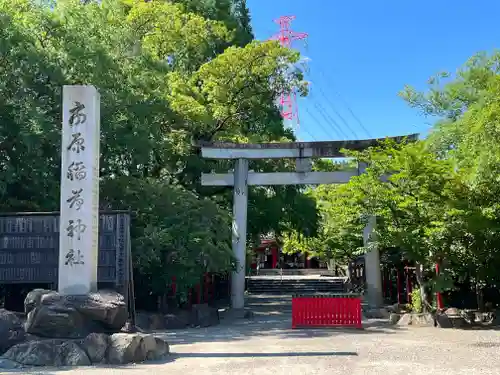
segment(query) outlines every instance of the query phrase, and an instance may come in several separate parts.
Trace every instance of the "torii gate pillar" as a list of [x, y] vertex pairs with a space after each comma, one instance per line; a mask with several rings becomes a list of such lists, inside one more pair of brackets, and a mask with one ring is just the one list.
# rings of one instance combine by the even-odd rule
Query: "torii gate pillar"
[[374, 308], [381, 307], [383, 303], [383, 295], [381, 271], [380, 260], [380, 255], [378, 246], [369, 243], [375, 241], [375, 233], [374, 231], [376, 223], [376, 219], [374, 216], [370, 216], [363, 232], [363, 238], [364, 246], [368, 249], [364, 256], [365, 260], [365, 264], [366, 292], [366, 301], [370, 307]]
[[236, 159], [234, 173], [233, 208], [232, 243], [233, 251], [238, 264], [237, 269], [232, 273], [231, 286], [231, 304], [234, 309], [243, 309], [245, 304], [244, 298], [245, 288], [246, 264], [246, 250], [247, 228], [248, 187], [248, 159]]

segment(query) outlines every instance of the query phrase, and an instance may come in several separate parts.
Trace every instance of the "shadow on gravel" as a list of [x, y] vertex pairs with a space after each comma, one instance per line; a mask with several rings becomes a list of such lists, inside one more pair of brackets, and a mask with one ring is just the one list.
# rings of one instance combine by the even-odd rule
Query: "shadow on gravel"
[[50, 370], [46, 370], [42, 367], [38, 368], [40, 369], [8, 369], [0, 368], [0, 373], [7, 373], [29, 375], [56, 375], [62, 372], [74, 370], [75, 372], [75, 368], [63, 368]]
[[456, 330], [473, 331], [500, 331], [500, 326], [496, 325], [466, 325], [466, 326], [455, 328]]
[[291, 296], [260, 295], [247, 297], [246, 305], [255, 315], [249, 319], [222, 319], [220, 325], [206, 328], [194, 328], [157, 333], [158, 336], [164, 339], [171, 345], [186, 345], [198, 343], [244, 341], [256, 337], [260, 338], [271, 337], [278, 339], [290, 339], [332, 337], [344, 335], [392, 334], [401, 329], [400, 326], [391, 325], [385, 320], [367, 320], [363, 322], [364, 329], [355, 329], [338, 327], [332, 328], [291, 329]]
[[271, 357], [308, 357], [341, 356], [358, 356], [358, 353], [354, 352], [280, 352], [254, 353], [250, 352], [240, 353], [205, 353], [172, 353], [173, 356], [177, 358], [248, 358]]
[[186, 345], [198, 343], [242, 341], [257, 337], [261, 338], [271, 336], [281, 339], [318, 338], [325, 337], [334, 337], [340, 335], [352, 335], [391, 334], [395, 333], [402, 328], [379, 321], [363, 323], [364, 329], [344, 328], [340, 327], [330, 328], [311, 328], [291, 329], [291, 321], [279, 319], [265, 319], [261, 320], [251, 319], [250, 320], [238, 321], [231, 325], [222, 325], [213, 327], [166, 332], [156, 334], [167, 341], [171, 345]]

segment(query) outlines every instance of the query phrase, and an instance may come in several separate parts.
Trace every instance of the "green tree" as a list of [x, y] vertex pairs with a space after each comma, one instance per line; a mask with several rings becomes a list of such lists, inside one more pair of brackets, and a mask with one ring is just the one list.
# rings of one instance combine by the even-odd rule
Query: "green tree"
[[[83, 3], [76, 0], [61, 0], [49, 5], [38, 5], [29, 0], [2, 1], [0, 5], [0, 206], [5, 211], [57, 210], [59, 205], [60, 141], [61, 87], [65, 84], [94, 84], [101, 92], [101, 207], [108, 209], [130, 209], [133, 213], [134, 263], [140, 276], [155, 293], [165, 293], [173, 275], [187, 288], [205, 270], [224, 273], [235, 265], [229, 251], [231, 198], [228, 189], [201, 188], [198, 181], [202, 171], [230, 169], [230, 164], [202, 160], [194, 143], [203, 140], [277, 141], [293, 139], [292, 132], [285, 129], [273, 100], [277, 92], [296, 84], [302, 87], [301, 73], [287, 74], [285, 68], [299, 57], [275, 43], [250, 43], [249, 15], [244, 1], [216, 2], [217, 11], [210, 16], [185, 4], [160, 1], [109, 0]], [[273, 189], [256, 188], [251, 191], [251, 220], [266, 218], [252, 225], [251, 237], [290, 225], [305, 225], [295, 213], [305, 198], [299, 189], [286, 187]], [[289, 162], [262, 161], [251, 166], [257, 171], [293, 167]]]

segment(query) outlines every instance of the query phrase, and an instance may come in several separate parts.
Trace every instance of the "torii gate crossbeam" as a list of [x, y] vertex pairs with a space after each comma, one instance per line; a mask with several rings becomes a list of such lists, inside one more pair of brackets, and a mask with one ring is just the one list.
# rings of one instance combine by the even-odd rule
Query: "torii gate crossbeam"
[[[234, 186], [232, 243], [234, 254], [239, 264], [238, 269], [233, 272], [231, 283], [231, 304], [234, 309], [244, 309], [245, 276], [247, 225], [248, 185], [293, 185], [302, 184], [306, 185], [347, 183], [351, 177], [358, 175], [364, 171], [367, 165], [359, 165], [357, 169], [333, 172], [311, 172], [311, 158], [336, 158], [343, 157], [342, 149], [356, 150], [360, 151], [378, 144], [385, 139], [377, 139], [338, 141], [278, 143], [244, 144], [217, 142], [200, 144], [202, 153], [202, 157], [212, 159], [235, 159], [234, 173], [202, 174], [202, 186]], [[372, 246], [370, 251], [365, 256], [365, 266], [368, 303], [372, 306], [380, 306], [382, 302], [382, 291], [379, 252], [377, 248]], [[255, 173], [248, 170], [248, 159], [281, 159], [284, 158], [296, 158], [296, 172]], [[376, 222], [372, 217], [368, 222], [363, 234], [365, 246], [369, 241]], [[418, 134], [412, 134], [407, 136], [391, 137], [398, 143], [405, 139], [412, 141], [418, 140]]]

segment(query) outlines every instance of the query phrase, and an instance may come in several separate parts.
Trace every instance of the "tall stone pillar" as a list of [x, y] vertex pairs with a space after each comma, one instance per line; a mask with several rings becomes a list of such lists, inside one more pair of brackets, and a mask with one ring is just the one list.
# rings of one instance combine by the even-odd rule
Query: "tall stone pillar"
[[63, 94], [61, 176], [59, 260], [58, 275], [58, 289], [61, 294], [85, 294], [97, 290], [98, 242], [99, 198], [100, 121], [100, 95], [94, 86], [63, 86]]

